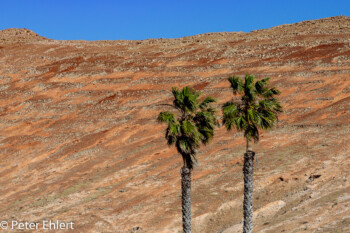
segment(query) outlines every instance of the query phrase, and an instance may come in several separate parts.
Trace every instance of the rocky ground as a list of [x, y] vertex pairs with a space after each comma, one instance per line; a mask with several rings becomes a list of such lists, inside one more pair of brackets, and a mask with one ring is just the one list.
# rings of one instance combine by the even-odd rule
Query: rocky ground
[[[139, 41], [60, 41], [47, 39], [25, 29], [9, 29], [0, 31], [0, 220], [39, 221], [45, 219], [73, 221], [77, 232], [181, 232], [180, 168], [182, 161], [175, 149], [167, 146], [164, 137], [165, 125], [157, 124], [156, 117], [160, 111], [168, 110], [164, 104], [172, 102], [170, 87], [192, 85], [205, 95], [211, 95], [219, 99], [218, 107], [233, 97], [227, 79], [231, 75], [253, 74], [259, 77], [272, 77], [272, 83], [282, 91], [280, 98], [284, 108], [277, 129], [262, 133], [260, 142], [253, 147], [259, 157], [254, 178], [254, 232], [350, 232], [350, 59], [350, 17], [340, 16], [243, 33], [211, 33], [176, 39], [154, 39]], [[245, 148], [242, 133], [228, 132], [220, 126], [213, 141], [208, 147], [202, 147], [198, 155], [200, 164], [193, 172], [192, 204], [194, 233], [241, 232], [243, 187], [242, 168], [242, 156]]]

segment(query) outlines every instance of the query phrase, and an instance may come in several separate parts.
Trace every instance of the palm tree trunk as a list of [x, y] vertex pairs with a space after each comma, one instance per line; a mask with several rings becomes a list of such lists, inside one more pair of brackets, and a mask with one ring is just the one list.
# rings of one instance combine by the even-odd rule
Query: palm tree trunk
[[252, 233], [253, 227], [253, 169], [254, 157], [255, 153], [251, 150], [249, 143], [249, 140], [247, 140], [247, 150], [245, 154], [244, 155], [244, 164], [243, 168], [244, 178], [244, 195], [243, 208], [244, 216], [243, 233]]
[[190, 197], [191, 191], [191, 170], [187, 167], [183, 166], [181, 170], [181, 174], [182, 200], [182, 211], [183, 231], [185, 233], [191, 233], [191, 224], [192, 220], [191, 211], [191, 195]]
[[247, 152], [252, 151], [251, 144], [249, 140], [247, 138], [246, 140], [246, 153], [249, 153]]

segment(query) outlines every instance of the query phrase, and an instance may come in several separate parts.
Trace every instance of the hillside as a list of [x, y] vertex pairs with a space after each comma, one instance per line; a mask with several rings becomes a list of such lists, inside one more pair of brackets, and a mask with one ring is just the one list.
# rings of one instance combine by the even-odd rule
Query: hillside
[[[172, 103], [171, 87], [190, 85], [203, 93], [218, 98], [220, 104], [233, 98], [227, 80], [230, 75], [254, 74], [259, 77], [272, 77], [271, 83], [282, 91], [280, 98], [284, 108], [277, 129], [262, 134], [260, 142], [253, 146], [258, 156], [258, 164], [255, 169], [254, 188], [255, 232], [350, 232], [350, 34], [350, 17], [340, 16], [286, 25], [246, 33], [240, 32], [210, 33], [176, 39], [153, 39], [138, 41], [62, 41], [46, 39], [27, 29], [7, 29], [0, 32], [0, 220], [37, 221], [48, 219], [75, 222], [75, 232], [181, 232], [180, 168], [183, 161], [173, 148], [169, 148], [164, 138], [165, 125], [156, 123], [158, 113], [167, 109], [163, 104]], [[242, 134], [225, 131], [224, 127], [220, 127], [213, 142], [200, 150], [198, 157], [200, 164], [193, 172], [192, 192], [193, 232], [200, 233], [225, 232], [241, 232], [243, 188], [242, 163], [245, 146]]]

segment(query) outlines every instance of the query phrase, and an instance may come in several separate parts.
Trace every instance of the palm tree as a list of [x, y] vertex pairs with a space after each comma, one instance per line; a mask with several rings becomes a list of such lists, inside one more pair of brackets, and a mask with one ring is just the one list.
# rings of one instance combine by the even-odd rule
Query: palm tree
[[187, 86], [181, 90], [175, 87], [172, 88], [172, 93], [174, 97], [173, 105], [170, 105], [177, 110], [177, 114], [167, 111], [159, 113], [158, 121], [167, 123], [167, 127], [165, 137], [169, 146], [174, 145], [181, 156], [183, 160], [183, 166], [181, 170], [182, 204], [183, 233], [191, 233], [191, 224], [192, 220], [191, 211], [191, 200], [190, 196], [191, 190], [191, 172], [195, 164], [197, 164], [196, 153], [201, 143], [208, 144], [214, 136], [214, 128], [218, 123], [215, 109], [210, 106], [210, 103], [216, 102], [215, 98], [209, 97], [205, 98], [200, 104], [198, 100], [200, 93]]
[[244, 216], [243, 233], [251, 233], [253, 228], [253, 164], [255, 153], [251, 147], [251, 141], [258, 142], [259, 140], [259, 130], [267, 130], [272, 128], [278, 121], [277, 115], [282, 111], [282, 106], [275, 96], [280, 94], [280, 91], [276, 87], [269, 88], [269, 77], [255, 82], [255, 77], [247, 74], [244, 81], [240, 78], [235, 76], [228, 79], [230, 83], [234, 95], [241, 94], [242, 96], [240, 101], [233, 101], [227, 102], [222, 106], [223, 116], [223, 123], [228, 131], [235, 128], [239, 131], [243, 131], [246, 139], [246, 152], [244, 155], [244, 164], [243, 168], [244, 178], [244, 191], [243, 212]]

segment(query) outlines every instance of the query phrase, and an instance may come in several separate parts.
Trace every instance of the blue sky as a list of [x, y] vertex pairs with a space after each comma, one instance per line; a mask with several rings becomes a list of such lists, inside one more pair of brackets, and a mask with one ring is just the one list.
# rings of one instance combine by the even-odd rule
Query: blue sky
[[350, 0], [276, 0], [213, 0], [209, 1], [205, 0], [113, 0], [7, 0], [0, 0], [1, 5], [0, 22], [0, 30], [8, 28], [28, 28], [47, 38], [71, 40], [79, 39], [90, 40], [144, 39], [151, 38], [175, 38], [209, 32], [236, 31], [248, 32], [253, 30], [272, 27], [277, 25], [340, 15], [350, 16]]

